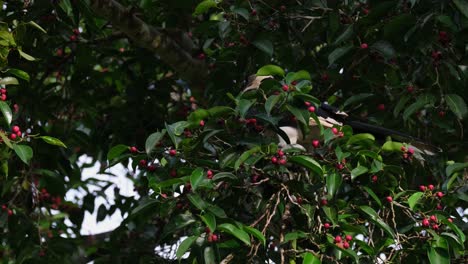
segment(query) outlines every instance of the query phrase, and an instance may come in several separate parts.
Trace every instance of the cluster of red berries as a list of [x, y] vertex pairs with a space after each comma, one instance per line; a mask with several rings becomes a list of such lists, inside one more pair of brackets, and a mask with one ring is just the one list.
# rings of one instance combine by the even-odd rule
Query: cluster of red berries
[[[431, 192], [435, 189], [434, 185], [431, 184], [427, 186], [423, 185], [421, 185], [420, 184], [419, 189], [421, 192], [425, 192], [427, 191]], [[435, 196], [440, 199], [443, 197], [444, 197], [444, 193], [440, 191], [436, 192], [435, 191], [434, 196]], [[441, 205], [439, 204], [437, 209], [442, 209]]]
[[249, 126], [253, 127], [257, 132], [259, 132], [263, 130], [264, 128], [263, 126], [258, 124], [257, 119], [253, 118], [249, 118], [251, 119], [240, 120], [241, 122], [245, 122], [246, 125]]
[[9, 136], [11, 140], [15, 140], [19, 137], [21, 137], [22, 133], [20, 127], [15, 125], [14, 127], [13, 125], [11, 132], [10, 136]]
[[139, 153], [138, 152], [138, 151], [137, 147], [133, 146], [131, 146], [130, 148], [129, 146], [129, 151], [133, 154]]
[[343, 132], [338, 130], [338, 128], [334, 127], [332, 128], [331, 129], [332, 133], [337, 136], [341, 138], [344, 137], [344, 133]]
[[307, 109], [310, 113], [314, 113], [316, 110], [315, 106], [314, 106], [309, 102], [305, 101], [307, 102], [304, 102], [304, 103], [307, 108]]
[[273, 164], [286, 165], [287, 161], [287, 158], [284, 152], [280, 149], [281, 150], [278, 150], [276, 155], [271, 158], [271, 163]]
[[325, 206], [328, 205], [328, 200], [326, 199], [321, 199], [320, 204], [321, 206]]
[[74, 28], [76, 29], [73, 29], [73, 35], [72, 35], [69, 37], [70, 41], [76, 41], [80, 33], [80, 32], [78, 28]]
[[257, 183], [259, 180], [261, 176], [258, 174], [255, 174], [251, 175], [251, 182], [253, 183]]
[[156, 170], [156, 166], [153, 164], [148, 164], [148, 162], [147, 161], [143, 159], [144, 160], [140, 160], [139, 163], [140, 168], [145, 169], [149, 170], [148, 171], [152, 172]]
[[213, 171], [209, 170], [207, 172], [207, 177], [208, 179], [212, 179], [214, 174]]
[[334, 166], [339, 170], [343, 170], [345, 167], [346, 161], [347, 160], [343, 158], [341, 162], [338, 163]]
[[409, 93], [413, 93], [414, 91], [414, 86], [412, 85], [408, 85], [406, 88]]
[[7, 94], [6, 96], [7, 91], [6, 88], [0, 88], [0, 100], [5, 101], [7, 100]]
[[247, 46], [251, 43], [250, 42], [244, 35], [240, 35], [239, 40], [243, 45]]
[[7, 205], [2, 205], [2, 210], [7, 212], [8, 216], [12, 216], [14, 213], [12, 210], [7, 207]]
[[[425, 218], [422, 220], [421, 225], [426, 228], [429, 227], [434, 230], [436, 231], [439, 230], [440, 226], [440, 222], [439, 224], [437, 217], [434, 215], [432, 215], [428, 218], [430, 219]], [[451, 218], [446, 219], [450, 222], [454, 221]]]
[[205, 229], [207, 241], [211, 243], [213, 242], [214, 243], [218, 241], [219, 239], [218, 235], [210, 232], [212, 231], [207, 227]]
[[174, 157], [175, 156], [177, 155], [177, 150], [175, 149], [170, 149], [169, 151], [169, 155]]
[[438, 40], [442, 45], [446, 45], [450, 43], [450, 38], [447, 32], [445, 31], [440, 31], [438, 35]]
[[402, 152], [404, 152], [403, 155], [403, 159], [410, 161], [411, 161], [415, 151], [414, 149], [410, 147], [411, 148], [406, 149], [406, 147], [404, 146], [402, 146], [401, 149]]
[[439, 65], [440, 61], [442, 58], [442, 53], [439, 51], [432, 51], [431, 54], [432, 60], [433, 58], [433, 63], [435, 66]]
[[312, 141], [312, 145], [314, 148], [318, 148], [320, 145], [320, 141], [318, 140], [314, 140]]
[[44, 188], [42, 188], [39, 194], [38, 199], [40, 201], [47, 202], [51, 202], [51, 208], [56, 210], [59, 209], [59, 208], [62, 203], [62, 198], [59, 196], [51, 196], [49, 192]]
[[350, 246], [349, 241], [350, 243], [353, 239], [354, 238], [350, 235], [346, 235], [343, 240], [343, 238], [341, 236], [337, 235], [334, 239], [334, 243], [339, 247], [341, 248], [348, 249]]
[[190, 138], [192, 137], [192, 132], [188, 129], [187, 128], [183, 130], [185, 131], [183, 132], [185, 137]]
[[377, 110], [381, 111], [385, 111], [386, 107], [385, 109], [385, 104], [381, 104], [377, 105]]

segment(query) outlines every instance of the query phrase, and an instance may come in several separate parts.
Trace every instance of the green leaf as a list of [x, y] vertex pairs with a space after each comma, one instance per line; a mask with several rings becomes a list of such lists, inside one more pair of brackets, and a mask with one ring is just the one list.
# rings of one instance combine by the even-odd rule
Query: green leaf
[[394, 17], [389, 21], [385, 23], [383, 31], [385, 39], [392, 41], [398, 41], [402, 40], [404, 35], [407, 31], [407, 29], [412, 27], [415, 23], [415, 19], [414, 16], [408, 13], [403, 13], [405, 14], [398, 15]]
[[352, 50], [353, 46], [352, 45], [348, 45], [344, 47], [337, 48], [330, 53], [328, 57], [328, 59], [329, 65], [333, 64], [339, 59], [347, 53]]
[[129, 150], [129, 147], [126, 145], [120, 144], [113, 147], [108, 151], [107, 155], [107, 159], [110, 161], [118, 157], [119, 156], [123, 153]]
[[150, 155], [152, 151], [161, 140], [164, 136], [166, 132], [166, 130], [162, 130], [161, 132], [156, 132], [151, 134], [146, 140], [145, 145], [145, 149], [147, 154]]
[[261, 151], [261, 147], [259, 146], [257, 146], [253, 148], [244, 152], [236, 161], [234, 167], [235, 170], [237, 171], [242, 164], [251, 156], [255, 153]]
[[283, 96], [279, 95], [272, 95], [269, 97], [268, 98], [265, 103], [265, 109], [267, 114], [270, 115], [271, 112], [273, 108], [276, 104]]
[[179, 230], [184, 228], [196, 222], [196, 221], [190, 213], [185, 213], [183, 214], [178, 214], [171, 218], [166, 225], [164, 225], [160, 238], [162, 240], [168, 236], [173, 236], [176, 230]]
[[412, 209], [410, 210], [414, 210], [414, 208], [420, 199], [424, 194], [423, 192], [417, 192], [413, 194], [408, 198], [408, 203], [410, 208]]
[[354, 95], [348, 98], [344, 103], [344, 107], [346, 107], [346, 106], [362, 102], [371, 97], [375, 95], [371, 93], [362, 93], [360, 94]]
[[448, 106], [452, 112], [456, 115], [458, 119], [462, 119], [467, 115], [468, 111], [467, 105], [466, 104], [462, 97], [456, 94], [447, 94], [445, 97]]
[[363, 156], [369, 157], [376, 160], [382, 161], [382, 157], [376, 153], [372, 151], [368, 150], [367, 150], [363, 149], [365, 150], [361, 150], [356, 154]]
[[255, 100], [240, 99], [238, 104], [237, 109], [239, 113], [242, 118], [245, 118], [245, 116], [247, 112], [250, 108], [255, 102]]
[[186, 178], [188, 179], [188, 177], [183, 177], [185, 178], [179, 178], [171, 179], [154, 184], [155, 185], [150, 187], [156, 191], [159, 191], [160, 189], [172, 186], [177, 184], [177, 185], [185, 182]]
[[211, 213], [208, 212], [200, 216], [200, 217], [206, 225], [210, 230], [212, 232], [214, 232], [216, 229], [216, 220], [215, 216]]
[[308, 253], [304, 253], [303, 257], [303, 261], [302, 264], [320, 264], [321, 262], [319, 258], [315, 256], [311, 253], [307, 252]]
[[396, 53], [392, 45], [389, 43], [385, 41], [378, 41], [371, 46], [371, 50], [372, 49], [382, 54], [382, 56], [383, 56], [388, 59], [392, 58], [396, 56]]
[[197, 237], [195, 236], [191, 236], [189, 237], [188, 237], [183, 241], [182, 242], [179, 246], [176, 252], [176, 256], [178, 260], [189, 250], [192, 244], [196, 241]]
[[435, 97], [434, 96], [429, 94], [425, 94], [418, 97], [418, 99], [414, 103], [407, 107], [403, 114], [403, 119], [406, 120], [417, 111], [422, 108], [426, 105], [431, 104], [435, 101]]
[[347, 143], [348, 145], [352, 145], [352, 144], [364, 141], [375, 141], [375, 137], [371, 134], [367, 133], [363, 133], [359, 134], [356, 134], [350, 137]]
[[199, 195], [195, 194], [191, 194], [187, 196], [191, 203], [200, 210], [205, 210], [208, 205], [206, 203]]
[[244, 232], [245, 230], [248, 234], [249, 233], [259, 240], [265, 247], [266, 244], [266, 239], [265, 237], [260, 231], [255, 228], [248, 226], [243, 226]]
[[441, 237], [442, 236], [446, 238], [449, 238], [454, 241], [462, 248], [464, 248], [464, 245], [460, 238], [454, 234], [446, 232], [442, 232], [444, 233], [441, 233]]
[[398, 116], [401, 111], [405, 107], [406, 103], [411, 99], [411, 97], [406, 95], [404, 96], [399, 98], [398, 102], [394, 109], [393, 113], [394, 117], [398, 117]]
[[39, 137], [45, 141], [45, 142], [49, 144], [58, 146], [66, 148], [68, 147], [60, 140], [56, 138], [48, 136], [41, 136]]
[[27, 22], [27, 24], [35, 28], [36, 28], [46, 34], [47, 34], [47, 31], [44, 29], [39, 25], [35, 22], [34, 21], [31, 21]]
[[376, 201], [380, 208], [382, 205], [382, 204], [380, 200], [376, 194], [375, 194], [373, 190], [366, 186], [364, 186], [363, 189]]
[[247, 9], [238, 7], [234, 7], [236, 8], [232, 8], [232, 10], [233, 12], [238, 14], [248, 21], [249, 19], [249, 13]]
[[467, 2], [464, 0], [453, 0], [454, 3], [461, 13], [467, 18], [468, 18], [468, 2]]
[[233, 113], [236, 111], [230, 107], [224, 106], [216, 106], [207, 110], [210, 116], [215, 117], [223, 116], [228, 113]]
[[7, 73], [10, 74], [14, 75], [19, 78], [20, 78], [29, 82], [30, 78], [29, 74], [26, 72], [18, 69], [12, 68], [11, 68], [7, 70]]
[[212, 247], [206, 247], [204, 250], [204, 264], [216, 264], [215, 255], [214, 251]]
[[29, 164], [29, 162], [32, 158], [33, 156], [33, 152], [32, 148], [26, 145], [22, 145], [14, 144], [13, 147], [13, 149], [18, 156], [25, 164]]
[[187, 119], [189, 122], [198, 126], [200, 121], [207, 118], [210, 115], [208, 111], [204, 109], [200, 108], [190, 114]]
[[439, 248], [440, 247], [433, 248], [435, 247], [431, 247], [427, 250], [427, 254], [429, 258], [431, 264], [450, 264], [450, 259], [449, 254], [447, 249]]
[[5, 77], [0, 79], [0, 85], [18, 85], [19, 83], [17, 79], [13, 77]]
[[285, 77], [285, 73], [284, 70], [280, 67], [276, 65], [265, 65], [258, 70], [256, 74], [258, 76], [269, 76], [269, 75]]
[[105, 205], [103, 204], [101, 204], [98, 209], [96, 219], [97, 222], [101, 222], [102, 221], [106, 218], [108, 210], [107, 209]]
[[273, 44], [270, 40], [266, 39], [257, 39], [252, 42], [252, 44], [260, 50], [264, 52], [271, 57], [273, 56], [274, 49]]
[[147, 199], [142, 202], [135, 208], [131, 211], [131, 215], [136, 215], [146, 212], [152, 211], [157, 207], [158, 201], [153, 199]]
[[327, 217], [332, 223], [333, 225], [337, 225], [337, 215], [336, 211], [333, 207], [327, 206], [323, 206], [322, 209]]
[[296, 119], [304, 125], [307, 126], [309, 125], [309, 113], [305, 110], [301, 110], [290, 105], [285, 106], [287, 107], [288, 111], [292, 113], [296, 118]]
[[327, 176], [326, 175], [326, 179], [327, 195], [328, 199], [332, 199], [335, 195], [338, 190], [341, 186], [342, 182], [342, 178], [343, 178], [341, 174], [334, 172], [333, 173]]
[[214, 181], [219, 180], [224, 178], [237, 179], [237, 178], [234, 174], [227, 172], [222, 172], [215, 174], [212, 179]]
[[299, 98], [305, 101], [308, 101], [316, 105], [320, 105], [320, 100], [313, 96], [308, 94], [299, 93], [295, 93], [297, 94], [294, 94], [294, 99]]
[[302, 71], [295, 72], [291, 77], [292, 81], [307, 80], [311, 81], [311, 76], [310, 76], [309, 72], [308, 72], [304, 70], [300, 70]]
[[201, 15], [205, 13], [210, 9], [214, 7], [217, 7], [217, 2], [213, 0], [205, 0], [198, 4], [195, 8], [195, 10], [192, 15], [195, 16]]
[[448, 166], [447, 165], [446, 172], [446, 176], [451, 176], [453, 173], [468, 167], [468, 162], [464, 163], [455, 163]]
[[216, 217], [221, 218], [227, 218], [227, 216], [224, 210], [221, 208], [217, 206], [213, 205], [209, 205], [207, 208], [207, 210], [215, 215]]
[[352, 180], [353, 180], [359, 176], [368, 172], [368, 168], [367, 168], [363, 166], [359, 165], [351, 171], [351, 176]]
[[291, 232], [286, 234], [282, 243], [284, 243], [283, 244], [293, 240], [296, 240], [302, 238], [306, 238], [308, 234], [302, 231], [294, 231], [296, 232]]
[[391, 141], [387, 141], [387, 143], [386, 141], [382, 147], [382, 151], [393, 152], [401, 152], [401, 147], [405, 146], [402, 143], [398, 142]]
[[352, 36], [354, 32], [353, 25], [349, 25], [343, 32], [340, 36], [339, 35], [335, 41], [334, 41], [333, 45], [337, 45], [347, 40], [352, 37]]
[[13, 148], [13, 146], [10, 140], [6, 135], [5, 132], [4, 132], [0, 130], [0, 137], [3, 142], [10, 148]]
[[7, 103], [3, 101], [0, 101], [0, 110], [5, 118], [7, 124], [10, 125], [12, 120], [12, 113], [11, 109]]
[[445, 219], [443, 222], [452, 230], [457, 234], [460, 239], [462, 243], [465, 243], [466, 239], [466, 237], [464, 233], [458, 226], [453, 223], [448, 221]]
[[375, 223], [381, 228], [388, 234], [392, 236], [392, 238], [395, 238], [395, 234], [393, 230], [380, 218], [378, 216], [374, 209], [368, 206], [360, 206], [359, 208], [370, 217], [370, 220]]
[[320, 164], [310, 156], [305, 156], [299, 155], [297, 156], [293, 156], [288, 158], [288, 161], [294, 163], [298, 164], [305, 167], [309, 169], [315, 173], [321, 176], [323, 176], [323, 171]]
[[244, 243], [249, 246], [251, 245], [249, 235], [244, 231], [229, 223], [224, 223], [220, 225], [218, 225], [218, 230], [221, 230], [228, 233], [232, 235]]
[[167, 123], [165, 124], [166, 130], [166, 131], [171, 139], [171, 140], [176, 148], [177, 148], [180, 142], [181, 141], [180, 136], [183, 132], [185, 128], [187, 128], [190, 124], [186, 121], [181, 121], [168, 125]]
[[19, 52], [20, 56], [29, 61], [35, 61], [36, 59], [30, 55], [24, 52], [20, 49], [16, 50]]
[[204, 177], [204, 172], [202, 168], [196, 168], [192, 173], [190, 177], [190, 181], [193, 191], [197, 191], [196, 190], [202, 181]]

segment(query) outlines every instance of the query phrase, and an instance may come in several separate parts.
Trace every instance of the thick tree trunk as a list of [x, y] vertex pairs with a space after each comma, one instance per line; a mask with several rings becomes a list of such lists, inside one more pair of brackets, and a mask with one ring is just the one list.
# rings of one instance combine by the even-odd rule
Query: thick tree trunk
[[174, 69], [175, 72], [183, 79], [195, 86], [200, 86], [204, 81], [208, 74], [206, 64], [202, 61], [193, 58], [191, 54], [180, 46], [175, 40], [171, 39], [169, 35], [146, 23], [135, 15], [130, 9], [126, 8], [119, 3], [113, 0], [91, 0], [91, 8], [99, 15], [110, 21], [116, 28], [123, 32], [131, 39], [137, 43], [141, 47], [154, 52], [164, 62]]

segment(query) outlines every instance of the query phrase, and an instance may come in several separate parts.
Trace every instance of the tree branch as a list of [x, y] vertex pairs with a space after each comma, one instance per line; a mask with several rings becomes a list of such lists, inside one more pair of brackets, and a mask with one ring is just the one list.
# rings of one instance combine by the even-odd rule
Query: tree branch
[[203, 61], [194, 59], [189, 52], [183, 49], [178, 43], [165, 33], [146, 23], [138, 17], [130, 9], [126, 8], [114, 0], [91, 0], [91, 8], [99, 15], [110, 21], [114, 26], [123, 32], [140, 46], [153, 52], [164, 62], [173, 68], [180, 76], [183, 79], [194, 85], [196, 89], [202, 85], [208, 73], [207, 65]]

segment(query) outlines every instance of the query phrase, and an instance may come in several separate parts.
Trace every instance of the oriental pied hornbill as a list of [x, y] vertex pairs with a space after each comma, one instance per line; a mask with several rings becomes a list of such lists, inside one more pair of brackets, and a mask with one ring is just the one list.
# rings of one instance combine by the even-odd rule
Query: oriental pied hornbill
[[[433, 156], [442, 150], [417, 138], [402, 132], [370, 124], [360, 121], [354, 119], [338, 109], [326, 103], [322, 103], [316, 110], [316, 114], [321, 124], [324, 128], [330, 128], [334, 126], [340, 126], [347, 125], [353, 128], [353, 131], [359, 133], [369, 133], [379, 138], [384, 139], [388, 137], [407, 143], [415, 148], [419, 152], [422, 154]], [[311, 145], [309, 144], [302, 144], [309, 142], [314, 138], [316, 138], [319, 131], [317, 124], [314, 119], [310, 118], [309, 123], [312, 132], [307, 135], [302, 135], [301, 130], [292, 125], [286, 125], [278, 127], [288, 136], [289, 144], [280, 136], [278, 134], [279, 146], [285, 148], [292, 147], [305, 150], [304, 145]], [[249, 90], [258, 89], [262, 81], [267, 79], [274, 78], [271, 76], [259, 76], [253, 75], [249, 77], [247, 86], [244, 90], [244, 92]]]

